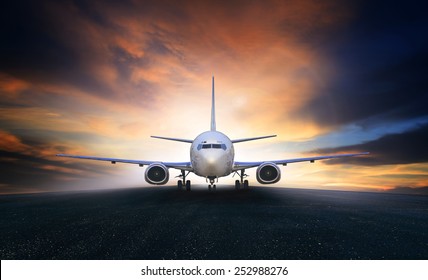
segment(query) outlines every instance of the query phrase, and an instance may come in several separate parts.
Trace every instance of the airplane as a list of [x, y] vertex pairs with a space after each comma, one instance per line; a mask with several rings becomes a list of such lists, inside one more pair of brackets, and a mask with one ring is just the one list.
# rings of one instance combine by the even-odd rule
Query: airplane
[[148, 166], [145, 171], [145, 181], [153, 185], [165, 185], [169, 180], [169, 168], [181, 170], [177, 184], [178, 189], [181, 190], [185, 187], [187, 191], [191, 191], [191, 181], [185, 179], [191, 172], [206, 179], [207, 183], [209, 180], [208, 190], [216, 189], [215, 182], [218, 182], [218, 178], [227, 176], [233, 173], [238, 175], [240, 179], [235, 181], [235, 190], [250, 188], [248, 180], [243, 180], [248, 176], [244, 173], [246, 169], [257, 167], [256, 174], [257, 181], [261, 184], [273, 184], [278, 182], [281, 178], [281, 172], [279, 165], [285, 166], [290, 163], [305, 162], [313, 163], [319, 160], [367, 155], [368, 152], [349, 154], [341, 154], [301, 158], [248, 162], [234, 161], [234, 144], [243, 142], [276, 137], [276, 135], [261, 136], [257, 137], [236, 139], [232, 140], [224, 134], [216, 130], [214, 77], [212, 77], [211, 114], [211, 123], [210, 130], [199, 134], [194, 140], [159, 136], [151, 136], [152, 138], [189, 143], [191, 144], [190, 153], [190, 161], [184, 162], [171, 162], [138, 160], [89, 156], [85, 156], [62, 154], [56, 156], [63, 157], [103, 161], [111, 162], [112, 164], [121, 163], [137, 164], [141, 167]]

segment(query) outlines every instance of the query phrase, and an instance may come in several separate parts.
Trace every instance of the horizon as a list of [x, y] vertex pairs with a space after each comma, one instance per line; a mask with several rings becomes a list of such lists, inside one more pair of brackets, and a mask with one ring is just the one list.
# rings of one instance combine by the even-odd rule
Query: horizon
[[[428, 195], [428, 187], [410, 188], [412, 187], [399, 187], [392, 189], [388, 189], [384, 190], [367, 188], [368, 189], [343, 189], [339, 188], [335, 189], [325, 189], [313, 187], [304, 187], [300, 188], [296, 187], [286, 187], [270, 185], [264, 185], [258, 184], [250, 187], [250, 190], [241, 190], [237, 192], [250, 192], [252, 188], [261, 189], [274, 189], [320, 191], [344, 192], [367, 193], [384, 194], [405, 195], [414, 195], [418, 196], [420, 195], [424, 196]], [[104, 188], [92, 189], [94, 188], [88, 188], [64, 190], [58, 190], [34, 192], [6, 193], [0, 193], [0, 196], [28, 195], [47, 194], [72, 194], [84, 192], [120, 191], [146, 189], [169, 189], [172, 191], [176, 191], [176, 184], [172, 185], [167, 183], [167, 184], [160, 186], [151, 185], [139, 186], [131, 186]], [[216, 190], [212, 193], [220, 192], [218, 193], [229, 192], [236, 192], [233, 184], [218, 184]], [[212, 192], [207, 192], [205, 184], [195, 184], [192, 190], [198, 193], [210, 193]]]

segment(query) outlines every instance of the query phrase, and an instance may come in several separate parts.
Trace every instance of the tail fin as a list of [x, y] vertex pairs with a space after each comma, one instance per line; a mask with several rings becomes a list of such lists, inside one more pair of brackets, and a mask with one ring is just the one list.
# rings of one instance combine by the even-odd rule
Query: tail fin
[[212, 100], [211, 117], [211, 131], [216, 131], [216, 127], [215, 112], [215, 99], [214, 82], [214, 75], [212, 78]]

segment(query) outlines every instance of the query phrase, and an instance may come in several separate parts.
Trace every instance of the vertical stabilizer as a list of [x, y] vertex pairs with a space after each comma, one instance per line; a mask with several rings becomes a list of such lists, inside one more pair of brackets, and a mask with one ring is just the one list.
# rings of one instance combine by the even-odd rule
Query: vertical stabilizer
[[211, 117], [211, 131], [216, 131], [216, 127], [215, 112], [215, 99], [214, 82], [214, 75], [212, 78], [212, 100]]

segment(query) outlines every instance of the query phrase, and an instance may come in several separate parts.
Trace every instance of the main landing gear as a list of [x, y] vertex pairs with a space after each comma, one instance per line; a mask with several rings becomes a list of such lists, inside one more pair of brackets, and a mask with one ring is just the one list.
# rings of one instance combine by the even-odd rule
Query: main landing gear
[[186, 190], [189, 191], [191, 190], [191, 181], [189, 180], [186, 181], [186, 176], [191, 172], [189, 172], [186, 174], [184, 170], [181, 171], [182, 175], [177, 176], [182, 178], [182, 180], [179, 180], [177, 183], [178, 190], [182, 190], [185, 185]]
[[249, 184], [248, 180], [244, 180], [244, 178], [248, 176], [248, 175], [245, 174], [245, 170], [243, 169], [241, 170], [240, 171], [240, 175], [237, 170], [236, 173], [237, 174], [240, 176], [240, 180], [236, 180], [235, 183], [235, 189], [238, 190], [242, 187], [240, 186], [242, 186], [244, 190], [248, 190], [249, 188]]

